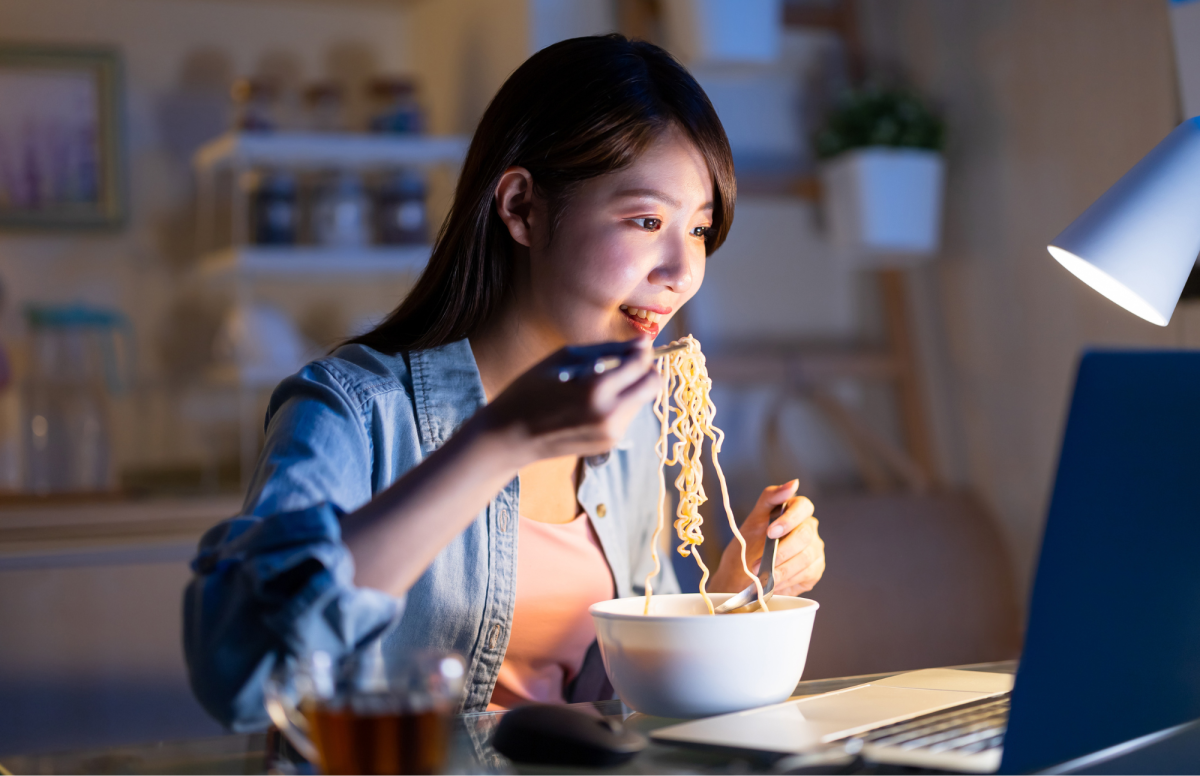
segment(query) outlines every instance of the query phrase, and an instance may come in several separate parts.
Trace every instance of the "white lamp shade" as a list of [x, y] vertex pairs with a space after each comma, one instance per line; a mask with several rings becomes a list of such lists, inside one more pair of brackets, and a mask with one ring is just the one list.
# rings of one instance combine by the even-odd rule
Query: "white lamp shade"
[[1200, 117], [1184, 121], [1047, 246], [1052, 256], [1080, 279], [1117, 304], [1148, 321], [1164, 327], [1168, 323], [1200, 250]]

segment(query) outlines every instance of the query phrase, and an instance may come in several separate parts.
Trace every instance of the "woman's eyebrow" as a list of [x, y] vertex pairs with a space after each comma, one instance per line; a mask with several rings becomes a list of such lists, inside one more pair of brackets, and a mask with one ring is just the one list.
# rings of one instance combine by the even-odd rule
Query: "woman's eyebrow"
[[[681, 203], [676, 199], [664, 192], [659, 190], [647, 188], [635, 188], [620, 191], [615, 194], [613, 198], [620, 198], [643, 197], [655, 199], [675, 208], [681, 208]], [[699, 209], [704, 210], [714, 209], [711, 201], [706, 203]]]

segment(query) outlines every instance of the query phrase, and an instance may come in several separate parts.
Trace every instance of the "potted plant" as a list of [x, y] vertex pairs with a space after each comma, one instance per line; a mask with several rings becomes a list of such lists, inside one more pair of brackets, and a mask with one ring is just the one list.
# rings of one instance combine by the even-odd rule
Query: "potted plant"
[[820, 174], [826, 218], [832, 242], [847, 260], [859, 267], [910, 266], [932, 257], [939, 250], [944, 178], [944, 166], [941, 151], [944, 141], [944, 123], [920, 100], [905, 90], [869, 88], [850, 93], [830, 116], [824, 129], [815, 138], [816, 153], [821, 160]]

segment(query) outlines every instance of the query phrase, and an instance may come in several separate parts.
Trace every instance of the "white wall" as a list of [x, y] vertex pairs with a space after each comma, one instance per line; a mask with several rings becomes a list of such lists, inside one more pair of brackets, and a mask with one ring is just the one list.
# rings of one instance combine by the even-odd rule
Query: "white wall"
[[412, 5], [411, 28], [420, 32], [412, 37], [415, 69], [424, 86], [432, 131], [436, 133], [471, 133], [491, 99], [506, 79], [530, 54], [530, 30], [526, 0], [422, 0]]
[[529, 0], [529, 45], [531, 53], [563, 40], [576, 37], [609, 33], [616, 30], [615, 3], [593, 0]]
[[920, 305], [916, 312], [942, 463], [951, 480], [973, 486], [1000, 520], [1021, 582], [1031, 574], [1053, 479], [1065, 413], [1080, 350], [1093, 346], [1172, 347], [1199, 345], [1188, 321], [1196, 312], [1183, 308], [1165, 330], [1148, 324], [1106, 301], [1060, 267], [1045, 251], [1046, 244], [1168, 132], [1179, 121], [1166, 3], [1117, 0], [1013, 0], [1001, 3], [964, 3], [953, 0], [867, 1], [860, 4], [870, 54], [876, 71], [904, 73], [944, 108], [948, 121], [948, 188], [944, 251], [940, 261], [911, 278]]

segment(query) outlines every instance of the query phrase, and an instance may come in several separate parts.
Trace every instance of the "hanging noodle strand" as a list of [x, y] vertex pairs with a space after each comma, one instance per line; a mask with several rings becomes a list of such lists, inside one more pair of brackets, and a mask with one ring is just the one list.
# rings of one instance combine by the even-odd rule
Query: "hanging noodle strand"
[[[724, 440], [724, 433], [714, 426], [715, 406], [710, 397], [711, 383], [698, 341], [689, 335], [678, 341], [688, 344], [687, 348], [662, 357], [655, 363], [662, 380], [662, 389], [652, 408], [660, 422], [660, 434], [656, 449], [659, 465], [659, 491], [658, 520], [651, 542], [651, 553], [655, 567], [646, 578], [644, 614], [649, 614], [652, 591], [652, 580], [661, 570], [658, 554], [659, 537], [664, 527], [665, 467], [679, 465], [681, 470], [674, 483], [679, 494], [674, 527], [680, 542], [677, 550], [683, 557], [692, 556], [703, 573], [698, 589], [711, 615], [715, 611], [705, 588], [710, 573], [700, 557], [699, 546], [704, 540], [701, 528], [703, 520], [698, 508], [707, 500], [703, 486], [703, 467], [701, 459], [705, 437], [711, 440], [712, 461], [719, 481], [726, 514], [732, 533], [739, 543], [742, 567], [757, 589], [759, 605], [763, 611], [768, 611], [761, 582], [749, 569], [746, 556], [746, 544], [732, 513], [726, 480], [717, 458]], [[672, 434], [675, 438], [668, 455], [668, 441]]]

